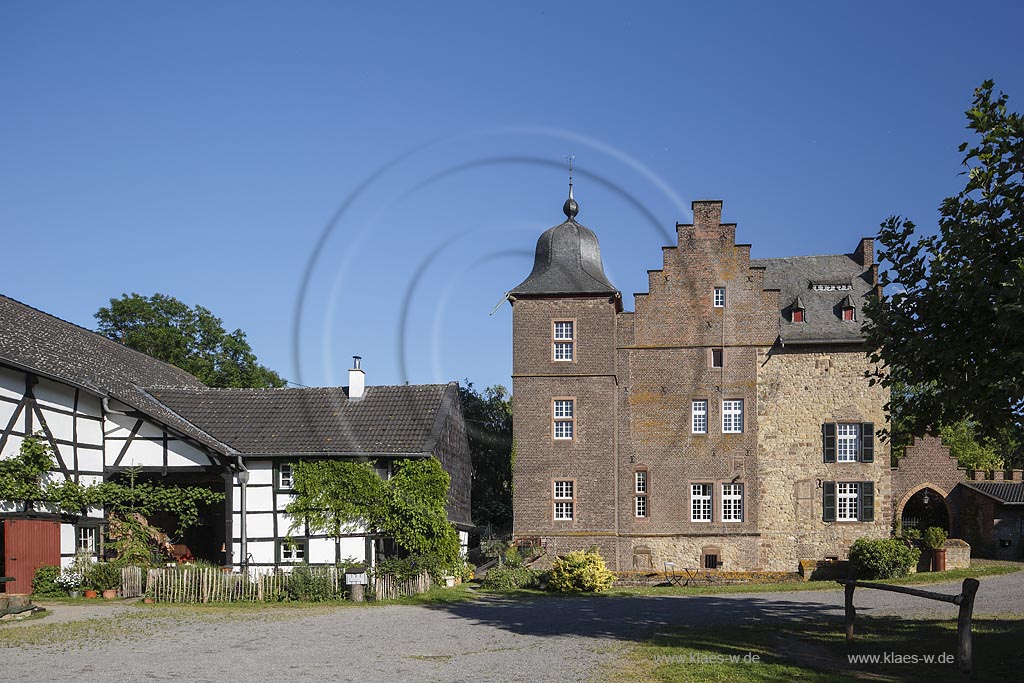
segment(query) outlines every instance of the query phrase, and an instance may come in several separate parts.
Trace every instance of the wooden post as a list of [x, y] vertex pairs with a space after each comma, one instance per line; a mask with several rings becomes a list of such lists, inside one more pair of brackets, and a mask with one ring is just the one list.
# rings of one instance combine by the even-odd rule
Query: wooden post
[[968, 578], [963, 581], [962, 590], [962, 600], [959, 605], [958, 626], [958, 665], [961, 673], [970, 675], [972, 671], [972, 636], [971, 632], [973, 608], [976, 594], [981, 583], [976, 579]]
[[848, 643], [854, 641], [854, 624], [856, 613], [853, 601], [854, 593], [856, 585], [852, 583], [845, 584], [845, 595], [846, 639]]

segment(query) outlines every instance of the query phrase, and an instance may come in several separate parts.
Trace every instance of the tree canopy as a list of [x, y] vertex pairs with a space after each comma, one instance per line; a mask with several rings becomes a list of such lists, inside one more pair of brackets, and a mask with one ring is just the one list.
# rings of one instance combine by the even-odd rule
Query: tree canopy
[[942, 202], [937, 234], [920, 234], [913, 222], [894, 215], [882, 223], [879, 238], [880, 282], [886, 295], [868, 303], [865, 330], [882, 370], [876, 380], [905, 390], [899, 397], [903, 428], [914, 434], [967, 420], [982, 433], [998, 439], [1004, 452], [1020, 441], [1024, 411], [1024, 263], [1024, 117], [1008, 110], [1006, 94], [993, 95], [994, 82], [986, 81], [975, 91], [973, 105], [966, 113], [969, 128], [978, 136], [974, 143], [962, 143], [965, 189]]
[[192, 374], [205, 384], [212, 387], [282, 387], [287, 382], [275, 372], [259, 364], [241, 329], [226, 333], [221, 319], [202, 306], [191, 307], [175, 298], [158, 293], [148, 297], [135, 293], [110, 300], [110, 306], [101, 308], [95, 314], [99, 333], [126, 346], [174, 365]]
[[510, 528], [512, 520], [512, 474], [513, 454], [511, 397], [505, 387], [496, 384], [479, 393], [468, 380], [465, 387], [460, 387], [462, 407], [466, 422], [472, 462], [472, 518], [477, 525], [483, 527], [489, 525], [500, 533]]

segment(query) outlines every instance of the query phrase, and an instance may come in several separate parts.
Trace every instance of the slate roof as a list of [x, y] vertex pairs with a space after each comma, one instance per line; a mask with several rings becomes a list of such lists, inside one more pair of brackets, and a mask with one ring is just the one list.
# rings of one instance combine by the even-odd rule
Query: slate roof
[[141, 387], [154, 384], [196, 388], [205, 387], [198, 379], [183, 370], [117, 343], [87, 329], [63, 320], [0, 294], [0, 363], [80, 387], [101, 396], [113, 398], [150, 416], [183, 435], [192, 438], [217, 452], [229, 454], [230, 448], [184, 419], [158, 401]]
[[1016, 505], [1024, 505], [1024, 483], [998, 482], [973, 482], [965, 482], [967, 486], [1002, 503]]
[[525, 280], [508, 293], [513, 296], [532, 295], [599, 294], [615, 295], [618, 291], [609, 281], [604, 272], [598, 240], [594, 232], [570, 218], [564, 222], [545, 231], [537, 241], [533, 270]]
[[[861, 265], [852, 254], [779, 258], [751, 259], [751, 267], [765, 268], [764, 288], [781, 290], [779, 300], [784, 307], [780, 311], [780, 339], [784, 344], [835, 343], [855, 343], [863, 341], [861, 327], [865, 320], [863, 309], [864, 297], [873, 289], [871, 269]], [[797, 298], [805, 308], [804, 323], [790, 323], [790, 306]], [[841, 320], [840, 304], [847, 296], [855, 307], [855, 321]], [[814, 285], [827, 286], [837, 285], [851, 288], [820, 291]]]
[[363, 454], [408, 454], [433, 452], [446, 418], [458, 400], [457, 383], [446, 384], [391, 386], [369, 386], [360, 399], [349, 399], [344, 388], [223, 389], [207, 388], [149, 388], [152, 394], [176, 412], [244, 455]]

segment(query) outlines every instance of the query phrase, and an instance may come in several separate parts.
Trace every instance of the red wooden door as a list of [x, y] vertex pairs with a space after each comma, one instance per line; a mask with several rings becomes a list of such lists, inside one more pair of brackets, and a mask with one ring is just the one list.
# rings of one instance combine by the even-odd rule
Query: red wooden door
[[36, 569], [44, 565], [60, 565], [60, 531], [59, 522], [42, 520], [5, 519], [4, 524], [4, 570], [7, 576], [13, 576], [16, 580], [5, 584], [7, 593], [32, 593], [32, 580]]

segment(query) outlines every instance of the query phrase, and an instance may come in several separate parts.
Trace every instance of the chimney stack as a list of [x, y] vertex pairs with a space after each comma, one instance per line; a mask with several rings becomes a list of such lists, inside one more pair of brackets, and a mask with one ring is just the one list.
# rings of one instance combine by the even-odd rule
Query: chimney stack
[[365, 391], [365, 373], [361, 368], [361, 356], [353, 356], [353, 367], [348, 371], [349, 379], [349, 385], [348, 398], [353, 399], [362, 398]]

